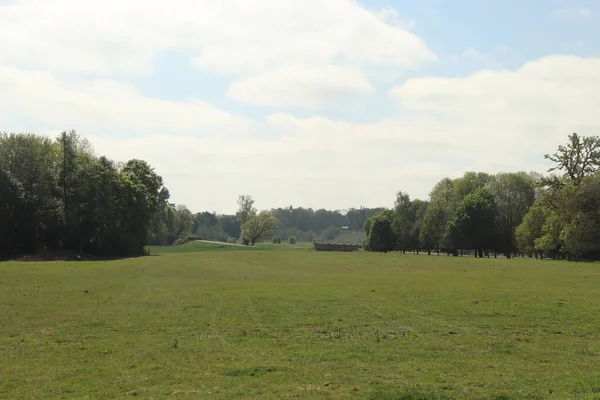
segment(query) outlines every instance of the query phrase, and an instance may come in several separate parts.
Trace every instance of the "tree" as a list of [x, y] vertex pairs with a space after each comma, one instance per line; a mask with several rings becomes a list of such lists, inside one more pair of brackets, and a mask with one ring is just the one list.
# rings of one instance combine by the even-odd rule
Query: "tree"
[[238, 210], [236, 216], [242, 225], [246, 223], [250, 217], [252, 217], [258, 211], [254, 207], [254, 199], [250, 195], [242, 194], [238, 196]]
[[244, 236], [253, 247], [257, 240], [274, 232], [277, 228], [278, 222], [277, 220], [270, 211], [264, 210], [257, 214], [250, 216], [243, 225], [242, 229]]
[[536, 246], [536, 239], [542, 236], [542, 230], [550, 213], [550, 211], [543, 205], [538, 203], [532, 206], [525, 215], [521, 224], [517, 228], [515, 232], [516, 241], [519, 249], [528, 254], [533, 254], [537, 257], [543, 253], [542, 249]]
[[448, 232], [456, 249], [461, 248], [466, 248], [475, 249], [477, 254], [482, 258], [484, 250], [489, 250], [494, 246], [495, 236], [495, 221], [497, 212], [495, 200], [493, 194], [487, 188], [481, 188], [465, 197], [458, 209], [454, 219], [448, 226]]
[[240, 221], [235, 218], [235, 216], [229, 215], [220, 215], [219, 218], [219, 222], [223, 230], [229, 237], [234, 238], [240, 238], [241, 234], [241, 225]]
[[288, 239], [288, 243], [292, 245], [295, 245], [296, 243], [296, 238], [294, 236], [290, 236]]
[[428, 250], [429, 255], [432, 248], [437, 250], [438, 255], [444, 239], [444, 234], [446, 227], [446, 211], [440, 201], [430, 203], [425, 211], [419, 233], [419, 240], [422, 247]]
[[367, 236], [365, 250], [376, 252], [381, 252], [386, 253], [395, 249], [396, 245], [396, 238], [392, 227], [393, 213], [391, 210], [384, 210], [378, 214], [367, 219], [364, 226], [367, 233]]
[[[576, 133], [572, 133], [569, 137], [569, 141], [566, 146], [560, 145], [556, 153], [543, 155], [543, 156], [556, 164], [551, 168], [547, 172], [558, 171], [563, 172], [565, 178], [572, 181], [579, 181], [585, 176], [589, 176], [595, 174], [600, 169], [600, 138], [596, 136], [586, 137], [581, 137]], [[556, 186], [558, 180], [548, 180], [548, 184]]]
[[392, 228], [394, 232], [394, 236], [397, 241], [396, 248], [404, 252], [410, 249], [412, 242], [411, 232], [415, 217], [413, 208], [411, 203], [410, 196], [406, 193], [399, 191], [396, 198], [392, 219]]
[[336, 227], [332, 226], [324, 230], [321, 236], [322, 240], [329, 241], [331, 241], [338, 237], [341, 231], [339, 227]]
[[176, 210], [179, 222], [179, 228], [176, 236], [188, 236], [192, 234], [193, 222], [193, 216], [191, 212], [187, 206], [183, 205], [177, 205]]
[[0, 220], [7, 221], [1, 234], [7, 236], [0, 247], [12, 254], [27, 254], [39, 251], [64, 249], [108, 256], [126, 256], [144, 253], [144, 246], [151, 237], [148, 230], [158, 220], [156, 213], [164, 207], [169, 196], [168, 190], [162, 184], [162, 180], [147, 163], [140, 160], [132, 160], [121, 167], [104, 157], [96, 157], [88, 142], [72, 132], [64, 132], [54, 141], [42, 135], [24, 134], [0, 134], [0, 191], [3, 205], [0, 210]]
[[497, 215], [497, 237], [498, 249], [504, 252], [509, 259], [517, 248], [515, 233], [516, 228], [521, 224], [523, 218], [534, 203], [536, 194], [535, 189], [534, 182], [531, 177], [524, 172], [518, 173], [501, 173], [496, 175], [490, 185], [490, 190], [494, 196], [498, 212]]
[[560, 235], [560, 241], [564, 252], [574, 259], [596, 260], [600, 259], [600, 221], [600, 176], [584, 177], [574, 192], [568, 199], [571, 203], [569, 208], [571, 217], [569, 221], [563, 220], [565, 223]]

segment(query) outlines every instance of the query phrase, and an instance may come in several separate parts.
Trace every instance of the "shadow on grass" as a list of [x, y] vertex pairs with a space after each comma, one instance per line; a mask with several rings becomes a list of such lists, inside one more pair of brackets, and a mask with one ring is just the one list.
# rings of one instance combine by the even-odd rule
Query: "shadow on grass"
[[56, 261], [73, 262], [98, 262], [122, 260], [153, 256], [159, 256], [151, 253], [127, 256], [115, 256], [111, 257], [105, 256], [98, 256], [82, 252], [61, 250], [59, 251], [55, 251], [41, 252], [30, 254], [0, 257], [0, 262], [16, 261], [19, 262], [52, 262]]
[[232, 377], [255, 376], [262, 376], [269, 373], [284, 371], [286, 370], [285, 368], [273, 367], [268, 367], [256, 366], [258, 367], [245, 368], [226, 371], [224, 375]]

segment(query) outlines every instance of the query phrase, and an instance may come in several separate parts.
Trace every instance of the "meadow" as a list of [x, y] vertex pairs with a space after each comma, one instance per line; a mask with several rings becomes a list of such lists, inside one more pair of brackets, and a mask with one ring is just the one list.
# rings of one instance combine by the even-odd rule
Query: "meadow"
[[442, 256], [358, 253], [320, 253], [312, 251], [286, 251], [275, 248], [229, 248], [193, 243], [178, 248], [151, 248], [152, 256], [114, 261], [80, 262], [0, 262], [0, 399], [57, 398], [229, 399], [234, 398], [404, 399], [600, 399], [600, 269], [598, 264], [527, 260], [457, 258]]

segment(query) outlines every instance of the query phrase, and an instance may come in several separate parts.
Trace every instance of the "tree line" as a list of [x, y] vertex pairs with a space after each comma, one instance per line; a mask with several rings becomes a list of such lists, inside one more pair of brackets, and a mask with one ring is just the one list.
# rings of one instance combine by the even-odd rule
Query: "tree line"
[[393, 251], [444, 252], [457, 256], [469, 252], [478, 257], [530, 255], [539, 258], [586, 260], [600, 260], [600, 138], [570, 135], [567, 143], [544, 157], [554, 163], [548, 176], [531, 172], [501, 173], [493, 175], [482, 172], [468, 172], [458, 179], [444, 178], [435, 185], [427, 200], [411, 199], [408, 193], [398, 192], [393, 208], [353, 209], [346, 212], [289, 207], [258, 211], [251, 196], [239, 195], [237, 214], [223, 215], [207, 212], [192, 213], [186, 206], [169, 203], [170, 195], [161, 178], [147, 162], [135, 159], [120, 164], [96, 154], [89, 142], [72, 131], [62, 133], [54, 139], [34, 134], [0, 134], [0, 257], [63, 249], [90, 253], [102, 256], [128, 256], [144, 254], [145, 244], [172, 245], [192, 235], [214, 240], [236, 240], [251, 245], [264, 238], [273, 236], [278, 240], [334, 240], [343, 225], [353, 230], [363, 227], [367, 235], [364, 245], [365, 250], [383, 252]]
[[559, 146], [557, 152], [543, 156], [553, 163], [549, 176], [533, 172], [500, 173], [493, 175], [481, 172], [468, 172], [459, 179], [444, 178], [434, 186], [427, 201], [412, 199], [405, 193], [399, 191], [393, 208], [384, 210], [368, 219], [365, 224], [367, 234], [364, 249], [377, 252], [404, 251], [446, 253], [458, 256], [468, 252], [478, 257], [488, 257], [502, 254], [507, 257], [528, 256], [540, 258], [579, 260], [600, 260], [600, 137], [585, 137], [572, 133], [566, 144]]
[[250, 244], [268, 235], [278, 235], [283, 239], [313, 240], [323, 236], [330, 240], [337, 236], [342, 225], [360, 230], [367, 218], [379, 211], [362, 208], [350, 210], [346, 215], [335, 211], [288, 207], [259, 212], [254, 209], [252, 196], [241, 195], [238, 214], [220, 215], [206, 211], [193, 213], [185, 205], [169, 203], [170, 194], [162, 179], [146, 161], [134, 159], [121, 163], [96, 155], [91, 144], [74, 131], [68, 131], [53, 138], [35, 134], [0, 133], [0, 257], [64, 250], [89, 253], [101, 256], [130, 256], [144, 254], [145, 244], [170, 245], [184, 242], [189, 236], [224, 241], [234, 238]]
[[89, 253], [104, 256], [128, 256], [144, 254], [152, 220], [168, 201], [169, 193], [161, 178], [148, 163], [142, 160], [133, 159], [123, 163], [117, 163], [103, 156], [97, 157], [88, 141], [72, 132], [64, 132], [54, 139], [41, 135], [0, 133], [0, 256], [28, 254], [44, 251], [69, 250]]
[[[229, 241], [236, 239], [243, 241], [242, 227], [248, 216], [258, 212], [254, 207], [255, 202], [251, 195], [241, 194], [238, 198], [238, 211], [234, 214], [221, 214], [205, 211], [192, 214], [185, 205], [166, 205], [161, 214], [156, 216], [151, 227], [151, 237], [149, 243], [156, 245], [166, 245], [173, 244], [183, 236], [190, 235], [210, 240], [223, 241]], [[353, 208], [344, 213], [340, 211], [321, 209], [315, 210], [308, 208], [288, 206], [266, 210], [277, 220], [276, 225], [268, 233], [261, 236], [261, 240], [266, 236], [272, 236], [288, 243], [291, 237], [295, 240], [312, 242], [314, 240], [332, 241], [338, 237], [342, 227], [346, 227], [351, 230], [362, 230], [365, 222], [368, 218], [380, 212], [383, 208]]]

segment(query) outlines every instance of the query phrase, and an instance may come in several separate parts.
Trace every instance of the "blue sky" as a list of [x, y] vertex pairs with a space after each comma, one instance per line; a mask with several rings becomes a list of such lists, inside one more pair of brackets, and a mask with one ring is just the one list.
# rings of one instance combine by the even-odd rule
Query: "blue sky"
[[243, 3], [227, 0], [219, 2], [179, 0], [176, 7], [166, 0], [73, 1], [0, 0], [0, 130], [33, 131], [53, 135], [70, 128], [90, 139], [97, 152], [122, 161], [135, 157], [147, 159], [165, 179], [175, 202], [187, 204], [192, 210], [232, 212], [238, 192], [252, 194], [263, 208], [287, 205], [334, 208], [392, 205], [397, 190], [407, 191], [414, 197], [427, 198], [429, 189], [444, 176], [456, 177], [469, 170], [497, 171], [546, 170], [543, 154], [553, 150], [573, 130], [585, 135], [598, 134], [600, 99], [593, 88], [600, 84], [600, 10], [594, 1], [454, 1], [308, 0], [303, 2], [264, 0]]

